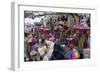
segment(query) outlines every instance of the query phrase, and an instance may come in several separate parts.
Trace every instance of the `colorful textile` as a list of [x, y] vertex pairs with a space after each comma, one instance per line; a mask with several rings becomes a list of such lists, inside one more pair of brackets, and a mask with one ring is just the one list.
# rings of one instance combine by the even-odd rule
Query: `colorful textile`
[[66, 51], [65, 55], [66, 59], [78, 59], [80, 57], [79, 53], [76, 49], [72, 49], [74, 50]]

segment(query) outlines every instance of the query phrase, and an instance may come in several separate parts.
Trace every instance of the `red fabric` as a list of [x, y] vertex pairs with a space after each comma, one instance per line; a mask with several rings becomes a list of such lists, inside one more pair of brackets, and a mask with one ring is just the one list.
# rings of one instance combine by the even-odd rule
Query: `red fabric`
[[70, 59], [72, 59], [72, 51], [70, 54]]

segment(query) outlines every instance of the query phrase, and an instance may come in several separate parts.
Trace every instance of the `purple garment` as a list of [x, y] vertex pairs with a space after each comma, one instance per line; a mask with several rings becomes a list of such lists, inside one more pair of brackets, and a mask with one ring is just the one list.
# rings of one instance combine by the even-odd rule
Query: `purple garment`
[[75, 59], [76, 58], [75, 53], [76, 52], [72, 51], [72, 59]]
[[38, 44], [33, 44], [31, 48], [31, 50], [37, 50], [38, 46]]

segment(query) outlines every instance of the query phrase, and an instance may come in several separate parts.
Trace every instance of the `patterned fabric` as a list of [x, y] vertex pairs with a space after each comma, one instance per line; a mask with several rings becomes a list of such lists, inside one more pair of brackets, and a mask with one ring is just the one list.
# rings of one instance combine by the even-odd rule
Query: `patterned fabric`
[[78, 59], [80, 57], [79, 53], [76, 49], [72, 49], [74, 50], [66, 51], [65, 56], [66, 59]]

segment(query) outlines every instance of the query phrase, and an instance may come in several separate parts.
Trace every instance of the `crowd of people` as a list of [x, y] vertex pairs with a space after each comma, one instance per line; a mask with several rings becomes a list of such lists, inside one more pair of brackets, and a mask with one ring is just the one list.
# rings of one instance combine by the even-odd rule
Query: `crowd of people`
[[[84, 49], [89, 49], [89, 51], [90, 51], [90, 15], [88, 14], [80, 15], [82, 14], [69, 13], [67, 13], [62, 15], [58, 14], [59, 16], [56, 17], [56, 19], [53, 19], [51, 14], [50, 17], [45, 23], [46, 24], [44, 27], [43, 19], [41, 19], [42, 21], [34, 24], [36, 25], [31, 25], [31, 28], [30, 27], [30, 25], [25, 25], [29, 27], [27, 27], [24, 28], [24, 61], [39, 61], [58, 60], [64, 60], [79, 59], [90, 58], [90, 52], [87, 54], [89, 55], [85, 56], [84, 51]], [[26, 31], [25, 30], [29, 28], [31, 29]]]

